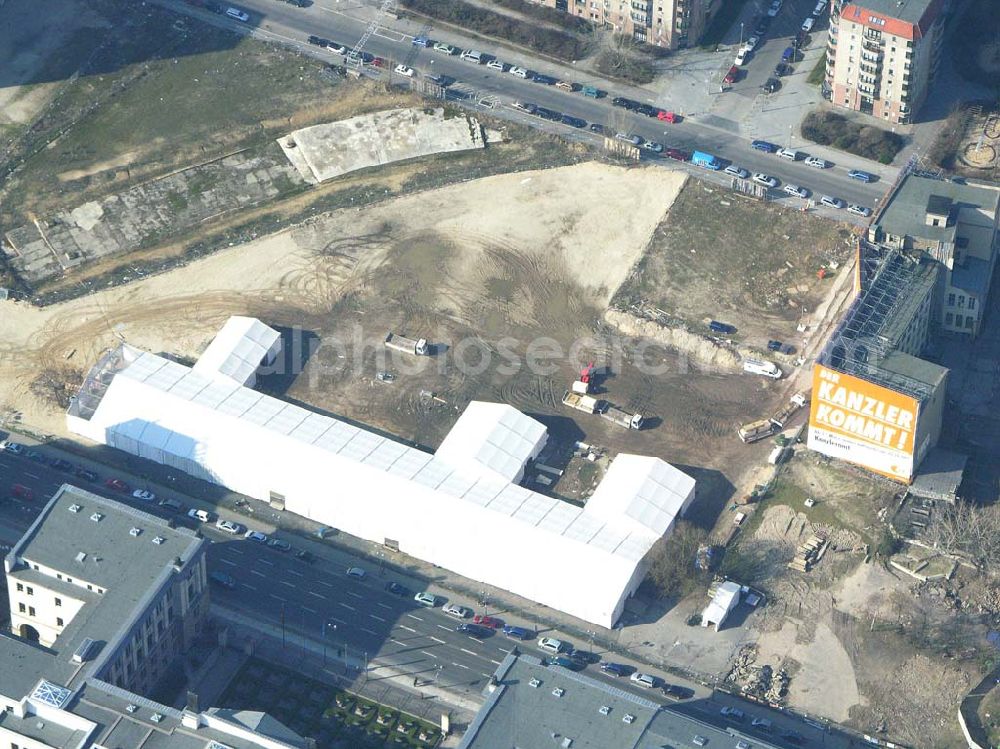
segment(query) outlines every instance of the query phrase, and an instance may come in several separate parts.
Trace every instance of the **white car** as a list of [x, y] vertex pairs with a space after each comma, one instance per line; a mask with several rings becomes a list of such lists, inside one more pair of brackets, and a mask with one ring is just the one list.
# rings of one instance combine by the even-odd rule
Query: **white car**
[[522, 67], [512, 66], [508, 72], [512, 75], [519, 78], [526, 79], [528, 78], [528, 70]]
[[815, 168], [824, 169], [829, 167], [829, 163], [823, 159], [818, 157], [810, 156], [805, 159], [804, 162], [805, 164]]
[[336, 54], [344, 55], [350, 50], [344, 45], [332, 41], [327, 43], [326, 49], [335, 53]]
[[239, 9], [232, 7], [228, 7], [225, 14], [229, 17], [245, 23], [249, 22], [250, 18], [249, 14]]
[[745, 48], [751, 51], [755, 50], [757, 46], [760, 42], [760, 37], [756, 36], [752, 36], [744, 43], [744, 48]]
[[763, 173], [755, 173], [752, 178], [752, 181], [770, 188], [774, 188], [778, 186], [779, 182], [776, 178], [770, 176]]
[[187, 514], [187, 516], [195, 520], [205, 523], [211, 522], [211, 515], [207, 511], [199, 509], [190, 509]]
[[629, 677], [631, 682], [635, 683], [636, 685], [648, 688], [655, 688], [658, 681], [655, 676], [642, 672], [635, 672]]
[[726, 167], [725, 166], [724, 173], [742, 179], [749, 177], [749, 173], [747, 170], [733, 164]]
[[789, 148], [780, 148], [776, 153], [777, 157], [788, 159], [786, 160], [796, 161], [799, 157], [800, 154], [797, 150]]
[[486, 63], [487, 67], [491, 69], [497, 70], [503, 72], [507, 69], [507, 65], [499, 59], [493, 58]]
[[442, 611], [447, 614], [457, 618], [464, 619], [472, 616], [473, 612], [471, 609], [460, 605], [451, 603], [446, 605], [442, 608]]
[[859, 216], [866, 217], [870, 216], [872, 212], [870, 208], [855, 204], [851, 204], [847, 207], [848, 212]]
[[414, 601], [420, 605], [429, 608], [434, 608], [438, 602], [437, 596], [425, 591], [423, 592], [419, 592], [414, 595]]
[[366, 573], [364, 569], [356, 566], [352, 566], [346, 570], [346, 574], [350, 577], [357, 579], [361, 579], [365, 577]]
[[773, 0], [773, 1], [767, 12], [767, 15], [772, 18], [777, 16], [781, 9], [782, 5], [782, 0]]
[[817, 17], [821, 16], [829, 4], [829, 0], [818, 0], [812, 13], [813, 16]]
[[537, 647], [542, 650], [554, 654], [558, 654], [564, 650], [566, 646], [564, 642], [555, 638], [547, 637], [543, 637], [538, 642]]
[[403, 76], [412, 78], [415, 74], [414, 68], [401, 64], [394, 67], [394, 72]]
[[132, 492], [132, 496], [137, 499], [150, 502], [155, 500], [156, 497], [154, 493], [147, 490], [137, 489]]
[[787, 194], [801, 198], [807, 198], [809, 195], [809, 191], [805, 188], [792, 184], [787, 184], [783, 187], [783, 191]]
[[810, 16], [806, 18], [802, 24], [801, 29], [804, 32], [808, 33], [812, 28], [815, 22], [815, 18]]
[[823, 195], [820, 200], [821, 204], [832, 208], [841, 209], [845, 207], [846, 203], [841, 198]]
[[515, 101], [510, 105], [513, 109], [529, 114], [534, 114], [537, 109], [536, 105], [525, 102]]
[[244, 529], [244, 527], [238, 523], [223, 519], [220, 518], [216, 523], [216, 527], [217, 529], [232, 535], [239, 535]]
[[738, 51], [735, 60], [735, 65], [740, 66], [744, 65], [752, 51], [749, 47], [745, 46]]

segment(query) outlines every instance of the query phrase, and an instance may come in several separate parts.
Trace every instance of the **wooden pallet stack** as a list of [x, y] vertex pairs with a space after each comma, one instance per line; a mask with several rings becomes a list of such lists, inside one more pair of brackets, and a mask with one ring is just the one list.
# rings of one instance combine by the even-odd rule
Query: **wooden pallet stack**
[[827, 540], [824, 535], [817, 533], [812, 535], [809, 539], [798, 547], [795, 557], [787, 565], [789, 569], [801, 572], [808, 572], [815, 563], [819, 561], [827, 543]]

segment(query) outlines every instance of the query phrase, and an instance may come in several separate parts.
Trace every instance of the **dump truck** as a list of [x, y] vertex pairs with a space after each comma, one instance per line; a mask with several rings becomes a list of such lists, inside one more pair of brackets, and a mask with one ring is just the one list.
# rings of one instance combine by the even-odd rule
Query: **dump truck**
[[641, 429], [644, 419], [641, 414], [627, 412], [611, 403], [603, 401], [603, 408], [600, 409], [599, 414], [604, 418], [626, 429]]
[[384, 341], [386, 347], [410, 354], [421, 356], [429, 354], [429, 346], [426, 339], [415, 339], [389, 332]]
[[592, 414], [598, 413], [599, 409], [599, 402], [596, 398], [570, 390], [566, 390], [563, 395], [562, 399], [562, 403], [571, 408]]
[[789, 403], [776, 414], [770, 418], [770, 422], [778, 429], [782, 429], [793, 414], [808, 403], [809, 396], [807, 392], [798, 392], [790, 399]]
[[773, 423], [769, 420], [765, 419], [745, 424], [739, 428], [738, 433], [741, 440], [746, 443], [752, 443], [765, 438], [772, 436], [777, 429]]

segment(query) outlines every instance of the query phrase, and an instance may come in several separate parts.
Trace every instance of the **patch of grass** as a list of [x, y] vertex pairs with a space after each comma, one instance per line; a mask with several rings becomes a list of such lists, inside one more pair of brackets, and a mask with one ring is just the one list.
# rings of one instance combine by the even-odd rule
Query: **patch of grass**
[[844, 151], [888, 165], [905, 144], [904, 138], [898, 134], [872, 126], [859, 124], [833, 112], [817, 110], [809, 113], [802, 122], [801, 131], [803, 137], [820, 144], [829, 145]]
[[166, 198], [168, 204], [174, 211], [179, 212], [185, 210], [188, 206], [187, 198], [175, 191], [171, 191], [167, 193]]
[[826, 55], [821, 55], [813, 69], [810, 72], [807, 78], [807, 83], [813, 85], [820, 86], [823, 82], [825, 77], [827, 60]]
[[747, 0], [723, 0], [721, 7], [717, 10], [700, 41], [701, 48], [710, 49], [720, 44], [729, 30], [739, 17]]

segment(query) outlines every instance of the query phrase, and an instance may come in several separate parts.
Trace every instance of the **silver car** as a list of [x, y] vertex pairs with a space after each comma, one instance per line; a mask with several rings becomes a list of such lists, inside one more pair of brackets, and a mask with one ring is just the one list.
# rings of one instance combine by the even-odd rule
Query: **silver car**
[[729, 175], [742, 179], [749, 177], [749, 173], [747, 170], [735, 165], [730, 165], [725, 167], [724, 172]]
[[753, 181], [766, 187], [773, 188], [777, 187], [779, 183], [777, 179], [763, 173], [755, 173], [752, 178]]

